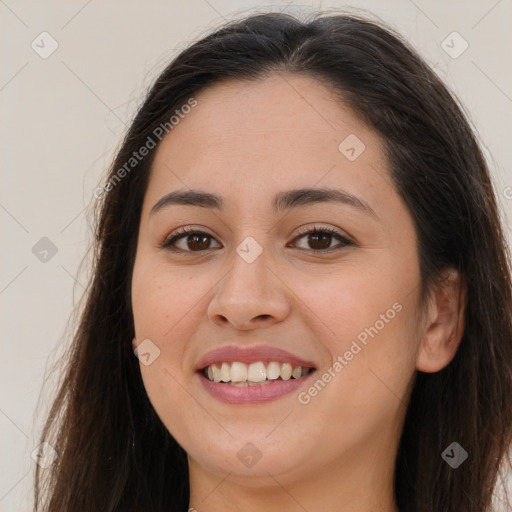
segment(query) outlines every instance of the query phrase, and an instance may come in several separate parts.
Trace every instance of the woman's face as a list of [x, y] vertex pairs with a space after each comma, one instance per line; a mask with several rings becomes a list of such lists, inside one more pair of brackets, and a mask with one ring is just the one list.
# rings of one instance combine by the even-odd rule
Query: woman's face
[[[217, 84], [194, 97], [198, 105], [187, 110], [158, 147], [143, 206], [133, 275], [132, 294], [136, 339], [142, 377], [150, 400], [165, 426], [189, 455], [190, 470], [253, 482], [274, 478], [281, 484], [317, 476], [337, 478], [392, 470], [409, 391], [414, 374], [420, 334], [417, 322], [420, 275], [413, 220], [393, 186], [381, 139], [315, 79], [293, 75], [274, 75], [263, 80]], [[162, 247], [184, 227], [191, 232]], [[179, 201], [167, 194], [197, 193]]]

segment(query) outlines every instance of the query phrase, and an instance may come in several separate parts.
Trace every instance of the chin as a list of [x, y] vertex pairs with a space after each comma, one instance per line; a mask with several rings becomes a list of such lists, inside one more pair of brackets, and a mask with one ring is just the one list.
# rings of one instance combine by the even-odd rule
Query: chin
[[[280, 474], [301, 473], [297, 469], [307, 467], [311, 471], [310, 466], [305, 465], [304, 452], [300, 442], [283, 448], [283, 444], [274, 439], [266, 438], [262, 435], [261, 440], [243, 436], [232, 438], [223, 446], [214, 441], [206, 446], [215, 446], [215, 450], [206, 451], [206, 447], [203, 451], [197, 452], [202, 448], [195, 443], [195, 449], [190, 454], [195, 461], [201, 465], [209, 468], [211, 472], [218, 473], [224, 475], [231, 473], [230, 479], [240, 477], [243, 481], [248, 475], [252, 478], [270, 479], [275, 486], [275, 482], [269, 475], [276, 476]], [[209, 457], [204, 457], [207, 452]]]

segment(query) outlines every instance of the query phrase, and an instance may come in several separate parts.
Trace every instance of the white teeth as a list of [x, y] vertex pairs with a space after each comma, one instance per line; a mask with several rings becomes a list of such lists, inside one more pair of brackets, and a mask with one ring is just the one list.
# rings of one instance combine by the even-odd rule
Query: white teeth
[[221, 378], [221, 373], [220, 368], [216, 367], [218, 366], [214, 364], [212, 365], [211, 365], [213, 376], [213, 380], [216, 382], [220, 382]]
[[280, 374], [282, 379], [284, 380], [288, 380], [291, 378], [293, 369], [292, 368], [291, 364], [287, 363], [282, 363], [281, 368]]
[[228, 383], [239, 386], [249, 386], [267, 384], [278, 379], [285, 380], [296, 379], [308, 375], [313, 369], [300, 366], [293, 367], [290, 363], [280, 363], [273, 360], [266, 365], [261, 361], [249, 364], [238, 362], [229, 363], [225, 362], [210, 365], [204, 373], [210, 381]]
[[277, 362], [273, 361], [268, 364], [267, 371], [267, 379], [272, 380], [273, 380], [277, 379], [280, 375], [280, 364]]
[[221, 381], [224, 382], [229, 382], [230, 380], [230, 366], [228, 363], [224, 362], [223, 361], [221, 368]]
[[247, 381], [258, 382], [265, 381], [267, 377], [266, 374], [266, 370], [263, 362], [257, 362], [255, 363], [251, 363], [248, 368], [247, 377]]
[[247, 368], [246, 364], [239, 362], [234, 362], [231, 366], [231, 381], [234, 382], [240, 382], [247, 381]]

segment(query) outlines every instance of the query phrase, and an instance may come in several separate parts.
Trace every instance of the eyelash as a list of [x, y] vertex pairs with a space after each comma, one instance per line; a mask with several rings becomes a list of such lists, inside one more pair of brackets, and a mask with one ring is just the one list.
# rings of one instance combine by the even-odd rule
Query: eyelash
[[[318, 228], [314, 225], [313, 228], [309, 228], [300, 231], [294, 240], [296, 240], [306, 235], [311, 234], [324, 233], [332, 235], [335, 238], [342, 244], [341, 246], [323, 250], [307, 249], [300, 249], [304, 251], [323, 254], [329, 254], [337, 251], [349, 246], [355, 246], [356, 244], [351, 240], [341, 234], [336, 229], [324, 227]], [[197, 251], [183, 250], [171, 246], [178, 240], [187, 236], [195, 234], [207, 235], [209, 237], [213, 238], [213, 236], [205, 232], [189, 227], [181, 228], [170, 237], [166, 238], [163, 243], [159, 245], [160, 248], [175, 252], [187, 253], [191, 255], [195, 253], [204, 253], [212, 249], [207, 249], [203, 251]]]

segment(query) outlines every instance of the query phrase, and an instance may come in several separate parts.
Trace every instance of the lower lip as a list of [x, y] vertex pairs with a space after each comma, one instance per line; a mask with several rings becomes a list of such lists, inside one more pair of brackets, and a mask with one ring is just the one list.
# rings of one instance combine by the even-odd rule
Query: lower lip
[[233, 404], [252, 404], [263, 403], [278, 399], [295, 391], [310, 379], [317, 371], [313, 371], [307, 375], [298, 379], [282, 380], [276, 380], [268, 384], [249, 386], [236, 386], [221, 382], [217, 383], [208, 379], [200, 373], [197, 374], [202, 384], [211, 395], [223, 402]]

